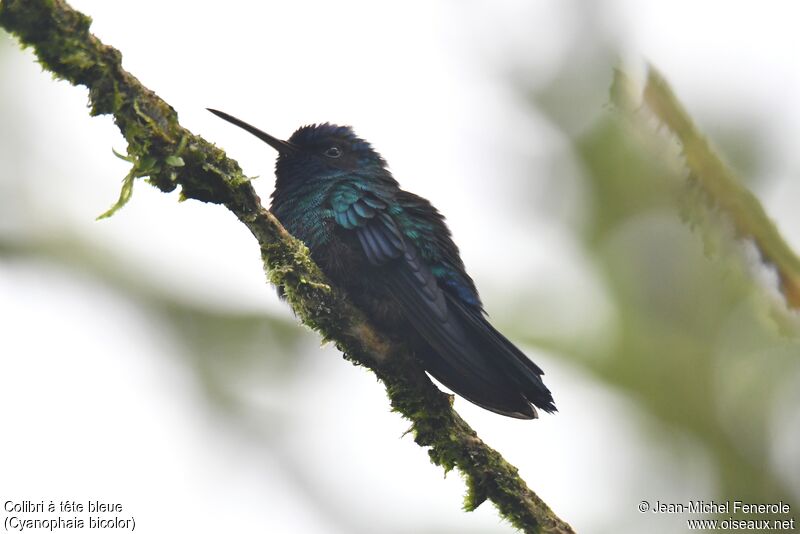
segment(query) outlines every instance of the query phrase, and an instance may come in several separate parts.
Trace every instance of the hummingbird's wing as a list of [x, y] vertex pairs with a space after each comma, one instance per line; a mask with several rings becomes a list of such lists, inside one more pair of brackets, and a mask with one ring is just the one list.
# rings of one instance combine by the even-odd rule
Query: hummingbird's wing
[[[553, 409], [552, 399], [538, 374], [520, 362], [525, 376], [515, 377], [505, 359], [517, 359], [520, 354], [525, 361], [531, 362], [514, 347], [516, 353], [499, 349], [497, 339], [480, 322], [480, 301], [476, 298], [463, 301], [476, 310], [479, 318], [471, 316], [468, 309], [456, 302], [442, 287], [447, 287], [447, 280], [437, 278], [428, 262], [420, 255], [424, 252], [432, 253], [436, 243], [415, 243], [414, 237], [422, 237], [421, 230], [399, 223], [404, 215], [403, 206], [374, 192], [354, 187], [342, 187], [331, 196], [335, 221], [342, 227], [355, 233], [368, 262], [375, 267], [406, 318], [432, 348], [434, 353], [421, 355], [429, 372], [446, 385], [469, 400], [492, 411], [519, 418], [531, 418], [536, 416], [530, 401], [549, 411]], [[526, 393], [538, 388], [544, 389], [529, 397]], [[460, 266], [456, 247], [451, 241], [451, 247]], [[450, 239], [445, 226], [444, 239]], [[467, 275], [468, 284], [475, 289]]]
[[494, 363], [504, 369], [506, 374], [516, 385], [526, 398], [538, 407], [548, 412], [556, 411], [551, 393], [542, 380], [543, 371], [516, 346], [490, 324], [484, 312], [474, 282], [466, 272], [458, 250], [443, 217], [426, 199], [401, 190], [397, 198], [409, 217], [398, 221], [414, 229], [417, 247], [422, 251], [425, 261], [434, 266], [434, 272], [445, 295], [451, 313], [457, 316], [468, 335], [470, 343], [483, 354], [489, 355]]

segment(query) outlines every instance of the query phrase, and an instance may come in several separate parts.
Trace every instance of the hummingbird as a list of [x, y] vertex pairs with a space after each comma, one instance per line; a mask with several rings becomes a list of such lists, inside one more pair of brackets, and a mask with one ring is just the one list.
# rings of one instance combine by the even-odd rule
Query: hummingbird
[[557, 411], [551, 393], [542, 380], [543, 371], [488, 321], [475, 284], [465, 267], [442, 214], [428, 200], [401, 189], [381, 155], [366, 141], [356, 135], [351, 127], [324, 123], [300, 127], [286, 140], [280, 140], [224, 112], [208, 108], [211, 113], [251, 133], [277, 151], [275, 188], [272, 194], [270, 210], [290, 233], [305, 243], [315, 261], [336, 288], [340, 288], [385, 336], [410, 348], [423, 369], [448, 388], [469, 401], [492, 412], [519, 419], [536, 419], [538, 408], [550, 413]]

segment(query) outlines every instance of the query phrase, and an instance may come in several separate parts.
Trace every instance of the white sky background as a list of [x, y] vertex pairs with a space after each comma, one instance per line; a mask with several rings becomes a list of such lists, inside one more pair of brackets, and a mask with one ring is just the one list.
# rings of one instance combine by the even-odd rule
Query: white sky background
[[[244, 167], [266, 202], [273, 185], [274, 152], [253, 137], [205, 112], [205, 107], [218, 107], [284, 139], [301, 124], [325, 121], [351, 124], [385, 156], [401, 185], [430, 199], [445, 215], [492, 314], [522, 276], [556, 288], [583, 287], [598, 294], [578, 316], [566, 308], [553, 324], [582, 330], [608, 319], [602, 296], [562, 223], [541, 216], [536, 241], [519, 232], [506, 206], [513, 191], [494, 185], [492, 176], [514, 171], [509, 157], [524, 135], [536, 140], [533, 156], [566, 144], [545, 118], [520, 118], [528, 112], [506, 87], [508, 68], [529, 63], [533, 80], [544, 84], [554, 74], [574, 33], [579, 2], [226, 2], [179, 2], [83, 0], [71, 3], [94, 18], [93, 32], [123, 52], [125, 67], [179, 110], [182, 125], [225, 148]], [[206, 409], [207, 402], [170, 352], [169, 338], [114, 292], [48, 266], [0, 262], [0, 324], [6, 325], [0, 362], [0, 403], [7, 408], [0, 443], [0, 497], [18, 499], [96, 498], [123, 503], [144, 532], [417, 532], [448, 528], [455, 532], [511, 531], [487, 504], [471, 515], [459, 511], [464, 485], [455, 473], [445, 480], [410, 438], [399, 439], [407, 424], [388, 411], [384, 393], [372, 378], [344, 363], [328, 347], [306, 371], [307, 381], [286, 387], [285, 395], [296, 407], [296, 421], [277, 450], [262, 451], [258, 421], [246, 432]], [[175, 199], [138, 182], [131, 203], [108, 221], [93, 220], [115, 200], [128, 165], [111, 156], [111, 147], [124, 152], [124, 144], [110, 118], [88, 118], [85, 90], [54, 82], [27, 55], [6, 50], [0, 84], [0, 114], [26, 126], [14, 136], [23, 154], [0, 150], [2, 175], [24, 170], [33, 182], [10, 187], [2, 176], [0, 193], [25, 197], [25, 211], [0, 213], [0, 233], [41, 236], [72, 229], [127, 260], [133, 272], [181, 298], [229, 309], [268, 309], [289, 315], [265, 283], [254, 240], [223, 208]], [[797, 141], [800, 137], [800, 33], [795, 30], [800, 9], [795, 2], [641, 2], [602, 2], [596, 22], [635, 59], [647, 58], [660, 68], [690, 111], [703, 110], [700, 121], [744, 113], [758, 127], [768, 148], [768, 187], [757, 193], [789, 242], [800, 250], [800, 228]], [[546, 370], [563, 412], [528, 425], [489, 414], [460, 401], [458, 407], [484, 438], [520, 468], [528, 483], [561, 515], [582, 532], [671, 532], [673, 525], [643, 521], [634, 508], [641, 498], [713, 495], [713, 482], [703, 465], [686, 465], [659, 456], [637, 430], [640, 416], [631, 402], [603, 389], [550, 355], [533, 355]], [[304, 481], [334, 504], [328, 509], [317, 507], [282, 460], [306, 457]], [[639, 486], [641, 471], [651, 475], [648, 486]], [[686, 439], [687, 458], [696, 452]]]

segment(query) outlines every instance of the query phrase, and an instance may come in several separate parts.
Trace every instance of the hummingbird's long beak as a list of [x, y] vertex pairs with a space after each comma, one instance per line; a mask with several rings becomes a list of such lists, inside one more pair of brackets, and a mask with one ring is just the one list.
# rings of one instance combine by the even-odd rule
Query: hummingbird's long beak
[[247, 131], [268, 144], [282, 154], [292, 154], [300, 151], [296, 146], [288, 142], [276, 138], [254, 127], [249, 124], [226, 113], [210, 108], [205, 108], [209, 111], [219, 117]]

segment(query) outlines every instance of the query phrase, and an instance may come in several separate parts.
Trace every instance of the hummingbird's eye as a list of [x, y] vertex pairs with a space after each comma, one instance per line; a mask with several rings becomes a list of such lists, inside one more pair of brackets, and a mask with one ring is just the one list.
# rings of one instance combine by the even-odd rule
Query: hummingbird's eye
[[330, 158], [338, 158], [342, 155], [342, 151], [339, 147], [335, 146], [332, 146], [325, 150], [324, 155]]

